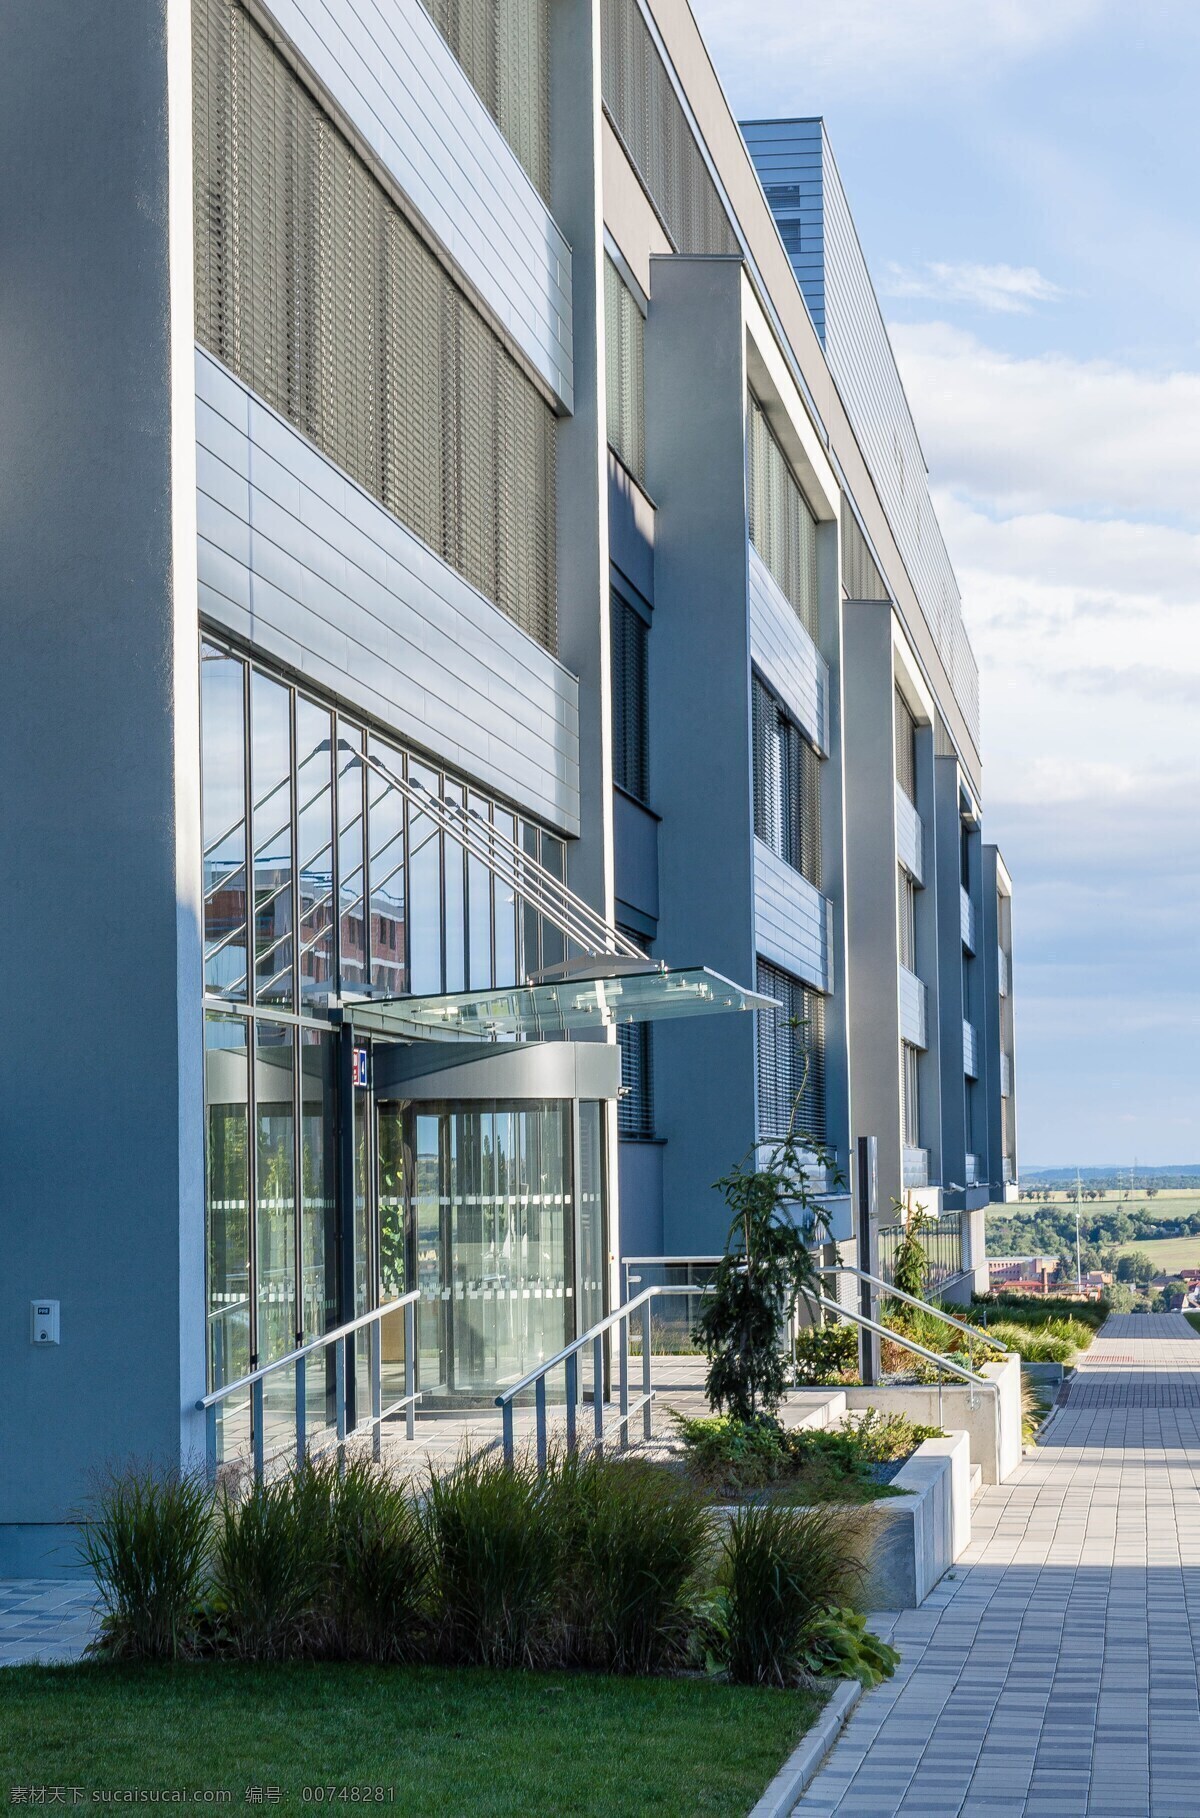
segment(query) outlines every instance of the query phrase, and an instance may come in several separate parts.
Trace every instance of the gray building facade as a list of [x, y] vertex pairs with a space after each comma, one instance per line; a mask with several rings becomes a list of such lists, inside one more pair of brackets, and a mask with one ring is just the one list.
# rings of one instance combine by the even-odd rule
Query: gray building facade
[[[907, 1192], [972, 1217], [965, 1268], [982, 1261], [981, 1206], [1016, 1180], [1010, 878], [982, 833], [976, 680], [948, 564], [895, 486], [862, 411], [899, 411], [871, 323], [847, 304], [829, 260], [793, 259], [766, 128], [737, 129], [684, 1], [142, 0], [115, 12], [51, 0], [0, 25], [0, 230], [6, 250], [0, 361], [9, 659], [2, 673], [6, 887], [0, 899], [10, 1005], [40, 1032], [59, 965], [30, 965], [71, 919], [72, 1106], [64, 1118], [35, 1059], [8, 1043], [5, 1068], [0, 1573], [69, 1570], [73, 1520], [97, 1470], [136, 1457], [187, 1466], [205, 1452], [204, 1397], [403, 1292], [419, 1291], [416, 1367], [423, 1407], [477, 1405], [589, 1326], [622, 1294], [622, 1257], [711, 1255], [726, 1234], [715, 1178], [793, 1123], [827, 1150], [831, 1239], [854, 1242], [854, 1138], [879, 1139], [879, 1219]], [[824, 179], [815, 213], [828, 247], [840, 198], [822, 129], [802, 140]], [[32, 1343], [31, 1306], [58, 1306], [58, 1342]], [[288, 1445], [288, 1408], [266, 1400], [264, 1445]], [[329, 1420], [329, 1384], [313, 1370], [309, 1430]], [[217, 1436], [226, 1455], [245, 1437], [245, 1398]]]

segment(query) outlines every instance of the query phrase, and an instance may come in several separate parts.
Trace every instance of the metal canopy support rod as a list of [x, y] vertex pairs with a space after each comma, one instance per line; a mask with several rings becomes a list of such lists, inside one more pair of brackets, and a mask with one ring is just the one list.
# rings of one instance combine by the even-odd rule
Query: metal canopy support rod
[[877, 1181], [877, 1138], [859, 1137], [856, 1144], [857, 1180], [857, 1231], [860, 1279], [860, 1309], [863, 1321], [859, 1328], [860, 1376], [865, 1386], [874, 1386], [879, 1379], [880, 1361], [878, 1332], [874, 1322], [876, 1304], [871, 1284], [875, 1277], [875, 1224]]
[[345, 745], [346, 753], [369, 768], [399, 792], [412, 809], [426, 816], [576, 946], [591, 957], [629, 959], [645, 964], [645, 953], [552, 873], [476, 812], [435, 795], [420, 783], [397, 776], [374, 756]]

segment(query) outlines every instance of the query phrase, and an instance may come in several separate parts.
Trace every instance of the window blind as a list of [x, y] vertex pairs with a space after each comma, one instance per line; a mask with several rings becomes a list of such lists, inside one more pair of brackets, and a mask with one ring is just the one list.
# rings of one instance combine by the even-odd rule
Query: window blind
[[897, 783], [911, 802], [916, 803], [916, 721], [898, 687], [894, 692], [895, 774]]
[[901, 866], [898, 871], [899, 956], [901, 964], [909, 970], [915, 972], [916, 968], [915, 907], [916, 888], [913, 879]]
[[428, 0], [428, 10], [504, 137], [545, 201], [550, 200], [549, 103], [549, 0]]
[[654, 1136], [652, 1038], [650, 1025], [646, 1023], [618, 1025], [617, 1035], [621, 1058], [621, 1080], [624, 1091], [618, 1102], [617, 1122], [619, 1136], [646, 1138]]
[[298, 77], [237, 0], [194, 0], [196, 338], [484, 594], [548, 649], [556, 648], [555, 555], [555, 423], [552, 409]]
[[843, 586], [847, 597], [853, 600], [885, 600], [890, 597], [862, 532], [847, 499], [843, 496], [841, 513], [842, 569]]
[[902, 1142], [907, 1147], [920, 1148], [919, 1068], [919, 1057], [917, 1049], [907, 1043], [901, 1043], [902, 1060], [901, 1077], [902, 1103]]
[[782, 1001], [781, 1009], [757, 1012], [757, 1044], [758, 1121], [760, 1140], [780, 1140], [791, 1130], [817, 1143], [826, 1141], [825, 1035], [823, 998], [774, 965], [760, 958], [757, 963], [757, 990]]
[[752, 675], [753, 790], [755, 834], [779, 857], [819, 888], [821, 881], [820, 757], [758, 675]]
[[639, 613], [615, 592], [611, 600], [612, 659], [613, 762], [615, 783], [642, 802], [647, 801], [649, 788], [647, 655], [649, 629]]
[[635, 299], [610, 258], [605, 258], [605, 344], [607, 439], [614, 452], [641, 485], [645, 482], [644, 354], [644, 319]]
[[757, 399], [750, 393], [748, 397], [748, 492], [751, 542], [815, 643], [819, 634], [817, 573], [816, 520]]
[[701, 152], [637, 0], [601, 0], [602, 100], [677, 251], [686, 254], [735, 254], [740, 248]]

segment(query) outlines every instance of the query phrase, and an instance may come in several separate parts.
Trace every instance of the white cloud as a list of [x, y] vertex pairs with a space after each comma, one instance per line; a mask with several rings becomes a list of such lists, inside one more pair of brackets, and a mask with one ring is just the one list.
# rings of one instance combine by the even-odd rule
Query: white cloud
[[1070, 40], [1106, 10], [1105, 0], [970, 0], [836, 0], [755, 0], [750, 31], [747, 0], [695, 0], [694, 10], [717, 67], [736, 101], [754, 114], [780, 104], [792, 105], [800, 92], [815, 101], [843, 83], [855, 92], [904, 87], [910, 98], [914, 81], [925, 87], [943, 87], [957, 72], [966, 71], [975, 83], [1010, 64]]
[[892, 326], [892, 339], [931, 470], [939, 484], [987, 501], [993, 512], [1055, 510], [1171, 515], [1200, 521], [1200, 372], [1148, 373], [1109, 361], [1082, 361], [1058, 353], [1023, 358], [996, 351], [973, 335], [940, 323]]
[[882, 287], [884, 294], [902, 298], [920, 298], [964, 304], [999, 313], [1029, 313], [1035, 303], [1057, 301], [1066, 293], [1032, 266], [1016, 267], [1005, 264], [954, 263], [933, 261], [916, 267], [906, 267], [893, 262], [888, 265]]

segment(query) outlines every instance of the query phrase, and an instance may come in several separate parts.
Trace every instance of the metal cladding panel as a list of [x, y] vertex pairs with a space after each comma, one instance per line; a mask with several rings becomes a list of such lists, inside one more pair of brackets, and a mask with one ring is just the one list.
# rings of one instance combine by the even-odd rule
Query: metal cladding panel
[[756, 838], [754, 848], [755, 951], [767, 960], [825, 994], [832, 991], [832, 905], [821, 892]]
[[974, 1080], [979, 1077], [978, 1046], [976, 1030], [968, 1020], [963, 1020], [963, 1063], [964, 1073]]
[[976, 920], [974, 903], [967, 888], [960, 885], [960, 919], [962, 944], [972, 955], [976, 950]]
[[210, 619], [306, 676], [344, 701], [569, 836], [579, 832], [578, 682], [567, 670], [204, 351], [196, 349], [201, 610]]
[[927, 989], [924, 981], [903, 965], [899, 969], [900, 1031], [902, 1040], [917, 1048], [924, 1049], [927, 1045]]
[[[847, 200], [820, 120], [744, 123], [743, 134], [781, 230], [792, 215], [802, 220], [819, 203], [822, 218], [820, 239], [799, 261], [788, 251], [812, 314], [819, 307], [821, 334], [829, 367], [867, 464], [926, 621], [975, 744], [979, 744], [978, 670], [962, 620], [960, 592], [928, 490], [925, 460]], [[781, 193], [794, 183], [803, 189], [798, 209]], [[819, 288], [813, 272], [818, 250], [822, 267]], [[819, 176], [813, 163], [819, 152]]]
[[823, 755], [829, 755], [829, 666], [752, 544], [749, 549], [749, 594], [751, 651], [753, 661], [778, 697]]
[[1006, 1051], [1002, 1051], [1000, 1057], [1000, 1088], [1001, 1096], [1007, 1098], [1012, 1095], [1012, 1066], [1011, 1057]]
[[472, 286], [566, 409], [573, 406], [570, 249], [535, 187], [431, 17], [416, 0], [271, 0], [270, 13], [288, 40], [406, 196]]
[[924, 826], [920, 815], [907, 793], [897, 784], [895, 790], [896, 812], [897, 856], [900, 864], [919, 885], [924, 882]]

